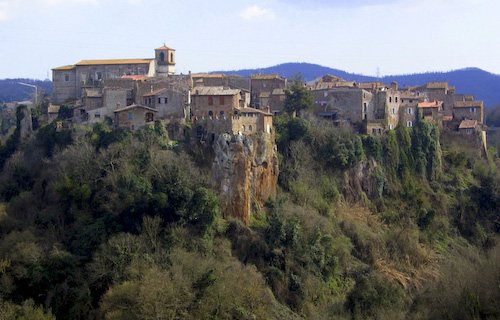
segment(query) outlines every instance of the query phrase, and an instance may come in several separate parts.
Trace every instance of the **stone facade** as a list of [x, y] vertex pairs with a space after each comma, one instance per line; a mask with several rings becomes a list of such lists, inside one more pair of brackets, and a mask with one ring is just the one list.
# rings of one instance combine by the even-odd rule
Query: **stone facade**
[[196, 117], [205, 117], [222, 116], [234, 114], [234, 110], [236, 109], [245, 107], [242, 94], [239, 89], [232, 89], [221, 87], [195, 87], [191, 95], [192, 102], [191, 109], [192, 115]]
[[124, 108], [118, 109], [114, 111], [114, 124], [115, 128], [121, 128], [129, 130], [134, 131], [145, 126], [145, 125], [153, 123], [155, 120], [155, 116], [158, 110], [151, 108], [147, 107], [138, 105], [133, 105]]
[[82, 60], [74, 65], [57, 68], [52, 69], [53, 73], [53, 90], [52, 103], [57, 105], [67, 101], [79, 99], [83, 94], [83, 89], [101, 87], [104, 80], [115, 79], [125, 76], [140, 75], [151, 77], [166, 77], [175, 73], [175, 50], [164, 46], [155, 50], [155, 59], [121, 59], [99, 60]]

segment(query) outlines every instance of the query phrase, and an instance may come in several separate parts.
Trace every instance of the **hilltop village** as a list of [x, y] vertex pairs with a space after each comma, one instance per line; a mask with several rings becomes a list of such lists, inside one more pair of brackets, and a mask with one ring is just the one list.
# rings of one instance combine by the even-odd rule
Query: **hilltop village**
[[[207, 73], [180, 75], [175, 74], [175, 49], [163, 46], [156, 49], [153, 59], [82, 60], [76, 64], [53, 69], [53, 88], [52, 103], [49, 108], [49, 121], [57, 117], [61, 105], [71, 105], [73, 114], [64, 124], [93, 123], [111, 119], [115, 128], [122, 128], [133, 131], [159, 120], [167, 124], [193, 122], [205, 132], [215, 134], [224, 133], [248, 135], [257, 132], [272, 132], [272, 116], [284, 113], [285, 91], [289, 85], [286, 78], [275, 75], [255, 75], [248, 77], [233, 75]], [[326, 75], [304, 84], [311, 90], [314, 100], [313, 115], [331, 120], [338, 124], [352, 127], [356, 133], [378, 135], [402, 125], [412, 128], [418, 115], [458, 133], [465, 137], [477, 132], [484, 136], [484, 106], [482, 101], [475, 101], [473, 96], [454, 92], [456, 88], [445, 82], [430, 82], [423, 86], [399, 88], [397, 82], [387, 85], [380, 82], [358, 83], [330, 75]]]

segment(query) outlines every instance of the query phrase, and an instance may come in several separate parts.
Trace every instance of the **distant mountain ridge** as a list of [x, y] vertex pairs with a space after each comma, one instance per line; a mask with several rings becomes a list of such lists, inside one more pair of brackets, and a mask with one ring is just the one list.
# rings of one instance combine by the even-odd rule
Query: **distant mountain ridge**
[[[483, 100], [486, 107], [493, 107], [500, 104], [500, 75], [490, 73], [478, 68], [468, 68], [445, 72], [433, 72], [403, 75], [393, 75], [380, 77], [380, 78], [345, 72], [341, 70], [308, 63], [286, 63], [265, 68], [253, 69], [247, 69], [228, 71], [215, 71], [209, 73], [217, 73], [236, 74], [244, 76], [248, 76], [259, 73], [266, 74], [277, 74], [291, 79], [296, 73], [301, 73], [305, 82], [327, 74], [331, 74], [342, 78], [346, 80], [353, 80], [357, 82], [363, 82], [380, 81], [387, 84], [396, 81], [400, 87], [409, 86], [424, 85], [428, 82], [433, 81], [447, 81], [450, 85], [456, 87], [456, 92], [462, 94], [470, 94], [474, 95], [476, 100]], [[0, 100], [6, 102], [27, 100], [31, 98], [34, 91], [30, 88], [17, 83], [21, 82], [38, 85], [40, 90], [50, 95], [52, 91], [52, 82], [49, 80], [37, 80], [20, 78], [18, 79], [8, 79], [0, 80]]]
[[500, 104], [500, 75], [490, 73], [478, 68], [468, 68], [445, 72], [433, 72], [402, 75], [392, 75], [380, 77], [380, 78], [345, 72], [341, 70], [308, 63], [286, 63], [265, 68], [253, 69], [247, 69], [228, 71], [216, 71], [210, 73], [217, 73], [236, 74], [244, 76], [248, 76], [259, 73], [264, 74], [277, 74], [289, 78], [293, 77], [297, 73], [301, 73], [304, 81], [309, 81], [327, 74], [341, 77], [345, 80], [353, 80], [357, 82], [365, 82], [380, 81], [384, 83], [389, 84], [395, 80], [399, 85], [399, 87], [423, 85], [431, 81], [447, 81], [450, 86], [455, 86], [457, 93], [474, 95], [476, 100], [483, 100], [486, 107], [492, 107]]

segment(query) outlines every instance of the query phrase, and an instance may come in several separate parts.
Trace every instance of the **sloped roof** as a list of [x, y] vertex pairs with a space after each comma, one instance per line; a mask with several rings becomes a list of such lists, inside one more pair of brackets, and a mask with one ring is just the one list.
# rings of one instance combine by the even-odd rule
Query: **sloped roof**
[[120, 78], [126, 79], [130, 79], [136, 81], [140, 81], [145, 80], [145, 75], [125, 75]]
[[77, 66], [73, 65], [69, 65], [60, 67], [56, 68], [51, 69], [57, 71], [68, 70], [72, 70]]
[[426, 86], [427, 89], [447, 89], [448, 87], [448, 82], [428, 82]]
[[134, 104], [123, 108], [122, 108], [114, 110], [115, 113], [117, 113], [129, 110], [138, 108], [142, 108], [153, 112], [157, 112], [159, 111], [153, 108], [149, 107], [148, 107], [141, 105]]
[[277, 74], [271, 74], [267, 75], [252, 75], [249, 77], [253, 80], [266, 80], [279, 79], [283, 79]]
[[158, 94], [166, 90], [166, 88], [161, 88], [163, 89], [159, 89], [157, 90], [143, 95], [143, 97], [149, 96], [153, 96]]
[[284, 95], [285, 93], [284, 89], [282, 88], [275, 88], [274, 90], [273, 88], [272, 95]]
[[155, 59], [108, 59], [106, 60], [83, 60], [77, 63], [76, 66], [98, 65], [108, 65], [127, 64], [148, 64]]
[[483, 101], [458, 101], [454, 103], [454, 107], [456, 108], [460, 108], [465, 107], [465, 108], [470, 107], [483, 107]]
[[442, 106], [443, 105], [443, 101], [433, 101], [429, 102], [419, 102], [417, 106], [420, 108], [437, 108]]
[[175, 49], [168, 47], [164, 45], [164, 46], [161, 47], [154, 50], [168, 50], [175, 51]]
[[239, 94], [242, 91], [238, 89], [229, 89], [222, 87], [196, 87], [193, 92], [192, 95], [218, 95], [218, 96], [222, 95], [227, 96], [231, 96]]
[[271, 92], [262, 92], [259, 94], [259, 98], [269, 98], [271, 94]]
[[478, 120], [464, 120], [460, 123], [459, 128], [460, 129], [472, 129], [476, 127], [478, 122], [476, 121]]

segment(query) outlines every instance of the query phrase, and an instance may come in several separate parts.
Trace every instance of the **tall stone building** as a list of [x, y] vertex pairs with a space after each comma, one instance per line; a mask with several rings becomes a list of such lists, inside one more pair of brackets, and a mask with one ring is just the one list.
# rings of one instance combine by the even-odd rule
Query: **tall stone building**
[[166, 46], [155, 49], [155, 58], [149, 59], [121, 59], [99, 60], [83, 60], [75, 64], [52, 69], [53, 73], [53, 88], [52, 103], [58, 105], [69, 101], [78, 99], [82, 97], [85, 89], [100, 87], [104, 80], [115, 79], [130, 76], [167, 77], [175, 73], [175, 50]]

